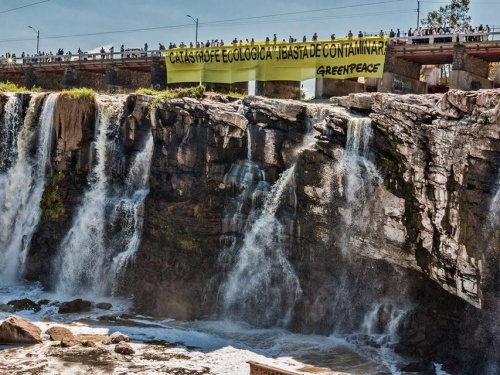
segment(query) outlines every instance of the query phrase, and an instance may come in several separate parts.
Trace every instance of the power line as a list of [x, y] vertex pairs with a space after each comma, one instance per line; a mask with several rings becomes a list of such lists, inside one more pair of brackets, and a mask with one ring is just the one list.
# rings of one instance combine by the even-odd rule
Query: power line
[[[388, 0], [369, 3], [365, 3], [303, 11], [291, 12], [276, 14], [247, 17], [206, 22], [199, 24], [206, 27], [223, 26], [232, 26], [250, 24], [258, 24], [266, 23], [269, 21], [256, 22], [251, 20], [292, 15], [343, 9], [400, 2], [405, 0]], [[149, 31], [186, 28], [193, 26], [190, 24], [179, 24], [181, 25], [165, 26], [120, 30], [106, 31], [87, 33], [72, 34], [48, 35], [40, 39], [57, 39], [114, 34], [141, 32]], [[307, 21], [325, 19], [337, 19], [351, 17], [379, 15], [383, 15], [393, 13], [408, 13], [414, 11], [403, 11], [358, 13], [347, 15], [339, 15], [303, 18], [299, 19], [296, 18], [292, 19], [273, 20], [274, 23], [281, 23]], [[0, 40], [0, 43], [29, 41], [33, 38], [11, 38]], [[49, 1], [51, 0], [45, 0], [38, 3]], [[36, 5], [37, 3], [30, 5]]]
[[29, 4], [22, 6], [10, 9], [4, 11], [0, 11], [0, 15], [1, 14], [17, 10], [29, 7], [43, 3], [50, 1], [51, 0], [44, 0], [35, 3]]

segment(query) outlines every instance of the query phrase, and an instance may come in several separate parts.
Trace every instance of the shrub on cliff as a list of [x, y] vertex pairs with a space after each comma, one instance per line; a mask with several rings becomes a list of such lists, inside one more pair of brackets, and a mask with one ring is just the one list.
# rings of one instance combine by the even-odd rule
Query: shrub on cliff
[[74, 89], [67, 90], [63, 90], [60, 95], [66, 97], [73, 99], [76, 99], [85, 100], [93, 103], [95, 100], [95, 95], [96, 95], [94, 90], [89, 88], [72, 88]]
[[41, 88], [37, 87], [36, 86], [30, 89], [27, 88], [23, 86], [19, 86], [12, 82], [8, 81], [6, 82], [0, 82], [0, 91], [11, 92], [41, 92]]

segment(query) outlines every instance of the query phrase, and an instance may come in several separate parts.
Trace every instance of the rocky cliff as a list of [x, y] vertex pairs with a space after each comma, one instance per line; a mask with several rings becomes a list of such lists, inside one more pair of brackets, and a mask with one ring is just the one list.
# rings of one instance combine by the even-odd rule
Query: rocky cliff
[[[322, 333], [385, 332], [396, 318], [400, 352], [455, 363], [458, 370], [473, 373], [474, 366], [494, 366], [494, 354], [498, 350], [499, 322], [496, 312], [500, 303], [499, 282], [500, 275], [496, 193], [499, 188], [500, 146], [500, 94], [498, 90], [471, 92], [452, 91], [443, 95], [420, 95], [360, 94], [335, 99], [334, 103], [311, 103], [260, 98], [234, 99], [216, 96], [199, 101], [190, 98], [165, 100], [153, 106], [151, 97], [131, 95], [123, 98], [123, 111], [116, 130], [107, 135], [115, 141], [119, 168], [109, 170], [116, 181], [131, 168], [130, 156], [143, 148], [147, 134], [153, 133], [154, 147], [150, 170], [150, 192], [144, 204], [141, 244], [123, 272], [117, 273], [112, 293], [133, 296], [138, 312], [184, 319], [224, 316], [226, 278], [238, 263], [238, 252], [250, 230], [279, 176], [289, 168], [294, 168], [274, 215], [279, 218], [282, 234], [264, 246], [266, 256], [284, 255], [276, 265], [294, 274], [294, 298], [284, 298], [275, 316], [269, 317], [269, 299], [252, 298], [242, 318], [254, 324], [285, 326], [296, 331]], [[93, 164], [96, 105], [59, 98], [55, 121], [55, 139], [52, 157], [53, 176], [42, 197], [43, 216], [29, 248], [24, 277], [43, 281], [48, 288], [59, 271], [53, 261], [63, 249], [59, 247], [88, 183], [87, 176]], [[270, 277], [268, 288], [287, 280], [279, 273]], [[115, 225], [105, 229], [108, 234], [122, 230]], [[376, 320], [367, 331], [367, 316]], [[0, 109], [5, 108], [6, 98], [0, 100]]]

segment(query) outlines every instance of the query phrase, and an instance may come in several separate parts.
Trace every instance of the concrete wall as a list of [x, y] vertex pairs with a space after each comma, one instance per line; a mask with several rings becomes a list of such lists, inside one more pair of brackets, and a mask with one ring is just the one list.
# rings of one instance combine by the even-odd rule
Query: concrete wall
[[389, 93], [406, 94], [427, 94], [427, 83], [423, 82], [400, 75], [394, 73], [384, 72], [383, 78], [378, 81], [377, 90], [379, 92]]
[[256, 81], [255, 88], [255, 95], [264, 96], [272, 98], [293, 99], [301, 99], [301, 82], [299, 81]]
[[242, 94], [248, 94], [248, 87], [249, 83], [247, 82], [239, 82], [231, 84], [217, 83], [203, 83], [203, 84], [206, 88], [207, 91], [212, 91], [221, 93], [225, 93], [234, 92]]
[[118, 68], [113, 65], [106, 65], [105, 79], [103, 74], [103, 85], [107, 91], [116, 92], [132, 92], [139, 88], [151, 88], [151, 73], [149, 72], [127, 70]]
[[357, 79], [352, 79], [342, 80], [334, 79], [316, 78], [316, 88], [315, 97], [322, 97], [345, 96], [351, 93], [360, 93], [365, 91], [364, 83], [359, 83]]
[[11, 82], [19, 86], [24, 86], [24, 77], [22, 74], [10, 73], [0, 73], [0, 82]]
[[489, 80], [490, 79], [462, 70], [452, 70], [450, 75], [449, 84], [449, 89], [458, 89], [468, 91], [472, 91], [482, 89], [489, 89], [494, 87], [494, 82]]
[[420, 65], [415, 63], [398, 58], [392, 57], [388, 54], [386, 55], [386, 59], [384, 68], [384, 72], [388, 72], [393, 73], [409, 78], [416, 80], [419, 80], [420, 76], [420, 72], [421, 68]]

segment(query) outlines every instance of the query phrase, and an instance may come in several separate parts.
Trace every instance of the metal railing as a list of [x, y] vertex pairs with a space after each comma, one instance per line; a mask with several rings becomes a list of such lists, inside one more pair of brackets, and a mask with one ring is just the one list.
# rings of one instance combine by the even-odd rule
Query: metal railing
[[415, 36], [409, 37], [407, 36], [390, 38], [389, 43], [392, 45], [402, 45], [409, 44], [414, 45], [429, 44], [452, 43], [474, 43], [491, 41], [495, 41], [497, 35], [500, 35], [500, 32], [495, 32], [483, 33], [479, 32], [477, 33], [457, 33], [439, 34], [420, 36]]
[[41, 55], [27, 56], [23, 57], [19, 56], [7, 58], [0, 58], [0, 65], [30, 64], [34, 64], [66, 62], [87, 61], [110, 60], [132, 59], [136, 58], [159, 57], [164, 56], [163, 50], [151, 50], [145, 51], [141, 49], [128, 49], [121, 52], [103, 52], [93, 53], [83, 52], [76, 54], [52, 55]]

